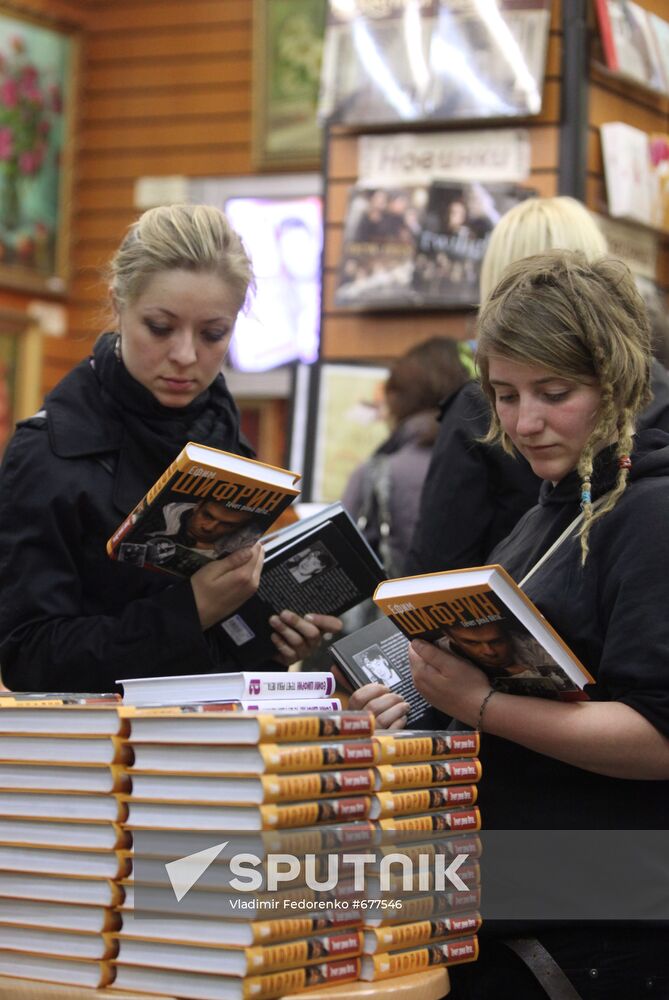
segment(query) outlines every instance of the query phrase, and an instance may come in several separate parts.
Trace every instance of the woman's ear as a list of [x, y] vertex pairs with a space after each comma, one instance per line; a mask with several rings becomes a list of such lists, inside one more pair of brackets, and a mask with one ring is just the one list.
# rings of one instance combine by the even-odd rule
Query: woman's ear
[[109, 304], [116, 327], [120, 318], [120, 306], [116, 295], [111, 285], [108, 289], [108, 298]]

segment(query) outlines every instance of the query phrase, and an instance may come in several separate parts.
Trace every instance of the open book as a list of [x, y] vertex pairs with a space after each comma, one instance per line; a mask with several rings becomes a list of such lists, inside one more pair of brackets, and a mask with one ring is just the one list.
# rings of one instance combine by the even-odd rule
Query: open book
[[373, 683], [380, 683], [401, 695], [410, 706], [407, 722], [408, 728], [437, 730], [445, 724], [445, 717], [429, 704], [416, 689], [413, 682], [409, 660], [409, 639], [387, 618], [380, 618], [331, 644], [329, 653], [347, 680], [356, 688]]
[[483, 567], [429, 574], [385, 581], [377, 587], [373, 600], [380, 608], [409, 639], [423, 639], [468, 659], [486, 673], [495, 689], [510, 693], [565, 700], [582, 700], [588, 697], [582, 689], [594, 679], [501, 565]]
[[257, 592], [220, 624], [224, 642], [231, 659], [247, 670], [263, 665], [277, 653], [271, 639], [270, 617], [287, 608], [301, 615], [316, 613], [338, 616], [371, 596], [375, 587], [384, 576], [383, 569], [376, 556], [341, 503], [337, 502], [326, 507], [320, 512], [277, 531], [263, 539], [265, 559]]
[[298, 495], [299, 474], [216, 449], [189, 442], [146, 495], [122, 523], [107, 543], [108, 556], [117, 560], [189, 577], [199, 568], [214, 559], [221, 558], [240, 548], [254, 544]]

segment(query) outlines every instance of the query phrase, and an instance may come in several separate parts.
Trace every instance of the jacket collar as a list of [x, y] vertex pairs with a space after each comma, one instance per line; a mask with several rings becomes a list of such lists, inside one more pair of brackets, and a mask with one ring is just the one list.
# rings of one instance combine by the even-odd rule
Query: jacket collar
[[75, 367], [48, 395], [45, 402], [49, 437], [51, 448], [58, 457], [66, 458], [79, 457], [119, 450], [123, 444], [124, 427], [115, 415], [104, 403], [96, 376], [89, 357]]

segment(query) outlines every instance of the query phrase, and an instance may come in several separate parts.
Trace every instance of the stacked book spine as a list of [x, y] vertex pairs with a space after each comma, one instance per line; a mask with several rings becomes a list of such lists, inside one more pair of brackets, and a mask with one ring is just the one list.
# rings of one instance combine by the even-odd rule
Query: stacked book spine
[[[391, 836], [394, 842], [381, 848], [382, 859], [393, 852], [412, 862], [409, 874], [393, 878], [391, 894], [396, 899], [392, 907], [366, 911], [361, 979], [375, 981], [418, 972], [437, 965], [449, 966], [475, 960], [478, 955], [477, 933], [481, 925], [478, 860], [482, 848], [478, 834], [481, 822], [477, 804], [477, 783], [481, 775], [478, 733], [467, 732], [405, 732], [378, 735], [373, 739], [378, 748], [374, 798], [371, 814], [382, 832]], [[388, 891], [387, 878], [382, 888]]]
[[[359, 979], [363, 940], [361, 911], [337, 905], [339, 886], [321, 892], [313, 886], [314, 878], [326, 881], [330, 856], [371, 842], [377, 831], [368, 818], [374, 789], [377, 746], [372, 741], [374, 718], [369, 713], [293, 714], [229, 714], [210, 704], [148, 708], [129, 706], [120, 709], [128, 724], [134, 763], [129, 769], [133, 790], [122, 797], [128, 810], [125, 828], [133, 834], [132, 871], [122, 882], [125, 894], [121, 927], [114, 935], [118, 944], [114, 988], [150, 993], [170, 993], [199, 1000], [244, 1000], [247, 996], [263, 1000], [325, 984], [330, 985]], [[255, 881], [251, 892], [238, 889], [240, 855]], [[274, 859], [278, 854], [293, 859], [290, 880], [279, 874]]]
[[94, 988], [106, 985], [114, 975], [110, 962], [118, 948], [112, 934], [121, 923], [116, 906], [123, 898], [118, 879], [128, 872], [129, 863], [121, 852], [129, 840], [121, 825], [127, 810], [120, 797], [129, 785], [125, 770], [124, 724], [117, 712], [116, 696], [34, 696], [17, 694], [0, 696], [0, 974]]

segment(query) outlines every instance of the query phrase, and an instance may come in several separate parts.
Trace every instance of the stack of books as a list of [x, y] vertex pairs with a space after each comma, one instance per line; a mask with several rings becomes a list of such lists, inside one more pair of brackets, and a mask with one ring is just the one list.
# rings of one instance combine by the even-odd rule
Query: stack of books
[[0, 974], [93, 988], [107, 985], [114, 973], [108, 961], [115, 956], [116, 944], [110, 935], [121, 923], [115, 907], [123, 898], [117, 879], [126, 874], [130, 864], [121, 853], [129, 838], [120, 825], [127, 811], [119, 795], [128, 788], [124, 766], [126, 751], [122, 737], [124, 724], [117, 713], [118, 696], [2, 693], [0, 703]]
[[[372, 800], [376, 746], [371, 740], [375, 718], [367, 712], [311, 713], [232, 713], [208, 702], [154, 707], [124, 705], [118, 710], [127, 723], [135, 762], [129, 769], [133, 790], [122, 798], [128, 810], [125, 828], [132, 832], [131, 873], [122, 880], [125, 896], [122, 926], [117, 933], [116, 988], [197, 998], [272, 997], [318, 985], [359, 979], [362, 942], [360, 910], [336, 905], [337, 889], [321, 894], [312, 882], [327, 879], [328, 859], [334, 852], [369, 842], [375, 831], [367, 818]], [[286, 678], [318, 679], [318, 675], [281, 675]]]
[[[382, 846], [380, 892], [389, 904], [365, 911], [365, 932], [361, 979], [378, 980], [409, 974], [438, 964], [451, 965], [475, 960], [478, 954], [477, 932], [481, 924], [478, 858], [482, 847], [477, 832], [481, 826], [476, 785], [481, 773], [478, 732], [443, 732], [401, 731], [397, 733], [379, 733], [373, 738], [378, 749], [373, 804], [370, 814], [383, 834], [393, 841]], [[401, 854], [411, 865], [402, 875], [383, 879], [383, 857]], [[367, 889], [372, 896], [371, 879]]]

